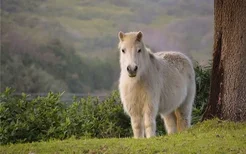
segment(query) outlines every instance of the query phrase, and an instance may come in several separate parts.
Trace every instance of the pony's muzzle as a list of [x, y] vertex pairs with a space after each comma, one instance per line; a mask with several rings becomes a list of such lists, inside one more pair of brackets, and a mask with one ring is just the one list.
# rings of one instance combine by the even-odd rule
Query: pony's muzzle
[[138, 66], [133, 66], [133, 67], [129, 65], [127, 68], [128, 73], [129, 77], [135, 77], [138, 69]]

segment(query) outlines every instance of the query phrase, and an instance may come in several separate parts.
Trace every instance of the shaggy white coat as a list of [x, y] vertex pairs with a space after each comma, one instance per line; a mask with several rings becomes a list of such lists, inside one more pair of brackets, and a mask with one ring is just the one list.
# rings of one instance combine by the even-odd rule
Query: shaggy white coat
[[[120, 60], [121, 72], [119, 82], [119, 88], [121, 100], [123, 104], [125, 112], [131, 117], [131, 123], [135, 139], [136, 138], [142, 138], [145, 136], [148, 138], [154, 136], [156, 131], [156, 118], [157, 114], [160, 114], [164, 121], [166, 129], [169, 134], [184, 130], [190, 126], [191, 120], [192, 105], [195, 97], [195, 75], [192, 63], [187, 56], [179, 52], [164, 52], [152, 53], [144, 44], [142, 38], [143, 36], [142, 32], [133, 32], [127, 33], [119, 32], [119, 38]], [[127, 70], [127, 66], [139, 66], [135, 77], [130, 77]]]

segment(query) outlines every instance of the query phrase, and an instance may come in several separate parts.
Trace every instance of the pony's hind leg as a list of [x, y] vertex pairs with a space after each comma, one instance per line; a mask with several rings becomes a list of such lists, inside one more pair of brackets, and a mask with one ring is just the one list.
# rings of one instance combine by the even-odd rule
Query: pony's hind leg
[[188, 95], [187, 97], [181, 106], [175, 110], [175, 114], [177, 119], [177, 123], [178, 131], [182, 131], [190, 127], [191, 123], [192, 106], [193, 104], [194, 96], [192, 95]]
[[171, 112], [171, 113], [167, 115], [162, 115], [161, 113], [161, 117], [163, 118], [165, 125], [166, 130], [168, 134], [176, 133], [177, 132], [177, 128], [176, 117], [174, 112]]
[[142, 117], [138, 116], [131, 116], [131, 123], [134, 136], [134, 138], [143, 138], [144, 136], [144, 129], [143, 124]]
[[177, 128], [179, 132], [183, 131], [184, 130], [190, 126], [190, 122], [189, 117], [188, 119], [186, 115], [185, 117], [183, 110], [182, 112], [182, 109], [178, 108], [179, 109], [176, 109], [175, 113], [177, 120]]

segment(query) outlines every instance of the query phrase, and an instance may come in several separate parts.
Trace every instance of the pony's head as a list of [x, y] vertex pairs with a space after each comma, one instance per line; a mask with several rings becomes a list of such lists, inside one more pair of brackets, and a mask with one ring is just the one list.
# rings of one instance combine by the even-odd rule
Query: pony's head
[[148, 56], [149, 56], [147, 52], [144, 44], [142, 40], [143, 36], [142, 32], [132, 32], [126, 33], [120, 32], [118, 33], [119, 41], [119, 47], [118, 45], [120, 52], [120, 60], [121, 72], [126, 75], [127, 75], [132, 78], [135, 77], [140, 77], [145, 70], [147, 60]]

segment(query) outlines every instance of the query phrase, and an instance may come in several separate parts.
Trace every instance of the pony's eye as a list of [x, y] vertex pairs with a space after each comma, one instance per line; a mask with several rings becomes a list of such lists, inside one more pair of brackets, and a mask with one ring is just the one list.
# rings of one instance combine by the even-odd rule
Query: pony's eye
[[125, 51], [126, 50], [122, 49], [122, 53], [125, 53]]
[[138, 52], [139, 54], [141, 51], [141, 49], [139, 49]]

